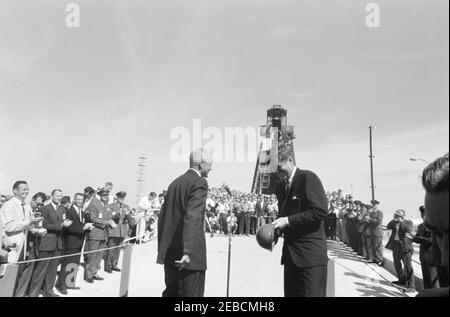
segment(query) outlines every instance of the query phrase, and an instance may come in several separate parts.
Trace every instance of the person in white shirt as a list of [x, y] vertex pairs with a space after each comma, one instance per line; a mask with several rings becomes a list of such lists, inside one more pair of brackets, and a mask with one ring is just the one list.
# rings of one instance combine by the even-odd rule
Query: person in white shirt
[[27, 203], [25, 201], [29, 193], [29, 185], [24, 181], [18, 181], [14, 184], [13, 189], [14, 197], [5, 203], [0, 210], [0, 216], [4, 234], [12, 245], [15, 245], [19, 248], [15, 251], [9, 252], [8, 259], [9, 262], [16, 262], [24, 258], [25, 251], [23, 247], [26, 242], [27, 230], [36, 230], [35, 225], [39, 223], [43, 218], [42, 217], [36, 218], [33, 217], [31, 206]]

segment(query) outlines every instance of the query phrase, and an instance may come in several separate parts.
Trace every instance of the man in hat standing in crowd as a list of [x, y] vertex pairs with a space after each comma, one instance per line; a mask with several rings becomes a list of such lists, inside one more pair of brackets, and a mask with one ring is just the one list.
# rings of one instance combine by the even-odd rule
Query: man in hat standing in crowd
[[412, 239], [413, 223], [409, 220], [405, 220], [405, 212], [402, 210], [397, 210], [394, 214], [393, 220], [391, 220], [387, 226], [387, 230], [391, 230], [391, 233], [387, 248], [393, 250], [393, 256], [394, 264], [398, 279], [398, 281], [394, 281], [393, 284], [401, 286], [406, 286], [406, 292], [415, 292], [415, 279], [412, 264], [412, 256], [414, 252], [414, 248], [412, 244]]
[[363, 214], [362, 222], [364, 226], [364, 233], [363, 231], [364, 240], [366, 251], [366, 255], [365, 260], [369, 261], [374, 263], [374, 259], [375, 257], [373, 253], [372, 240], [372, 230], [370, 226], [370, 216], [372, 212], [372, 205], [367, 204], [366, 206], [365, 204], [366, 210], [366, 211], [364, 215]]
[[[107, 226], [115, 227], [116, 225], [114, 221], [109, 218], [105, 208], [110, 194], [105, 190], [100, 190], [98, 194], [100, 197], [104, 197], [105, 202], [102, 202], [95, 197], [95, 190], [91, 187], [87, 187], [84, 191], [85, 198], [84, 209], [89, 216], [91, 222], [93, 223], [93, 227], [90, 231], [87, 237], [88, 252], [104, 249], [106, 245], [107, 236], [106, 231]], [[86, 265], [85, 275], [85, 279], [88, 283], [92, 283], [96, 280], [100, 281], [104, 279], [97, 274], [100, 268], [100, 264], [103, 257], [104, 251], [99, 251], [88, 254], [88, 261]]]
[[279, 155], [279, 166], [288, 177], [276, 187], [276, 195], [278, 199], [280, 217], [273, 222], [274, 228], [284, 233], [284, 241], [281, 264], [284, 265], [284, 288], [286, 297], [326, 297], [328, 255], [327, 257], [327, 243], [324, 230], [324, 221], [327, 216], [327, 200], [323, 186], [319, 178], [313, 172], [299, 169], [295, 166], [292, 150], [281, 148]]
[[370, 214], [369, 226], [371, 233], [371, 243], [373, 258], [371, 263], [375, 263], [380, 266], [383, 266], [384, 262], [383, 251], [383, 231], [382, 227], [383, 219], [383, 212], [379, 208], [380, 202], [376, 200], [372, 200], [372, 210]]
[[157, 263], [164, 265], [165, 279], [166, 288], [163, 293], [163, 297], [204, 297], [205, 273], [207, 268], [206, 253], [206, 243], [204, 229], [208, 184], [206, 179], [212, 168], [212, 155], [202, 148], [192, 152], [190, 156], [190, 168], [185, 174], [179, 177], [171, 183], [167, 191], [166, 198], [158, 222], [158, 250]]
[[108, 273], [112, 273], [114, 271], [118, 272], [122, 271], [118, 268], [118, 264], [120, 253], [120, 248], [116, 247], [119, 246], [123, 243], [128, 231], [128, 224], [130, 220], [131, 216], [130, 210], [129, 206], [124, 203], [127, 194], [123, 191], [116, 193], [116, 202], [112, 204], [107, 207], [109, 215], [111, 213], [112, 220], [118, 225], [114, 228], [110, 227], [107, 228], [108, 240], [107, 247], [112, 249], [106, 251], [105, 262], [105, 271]]

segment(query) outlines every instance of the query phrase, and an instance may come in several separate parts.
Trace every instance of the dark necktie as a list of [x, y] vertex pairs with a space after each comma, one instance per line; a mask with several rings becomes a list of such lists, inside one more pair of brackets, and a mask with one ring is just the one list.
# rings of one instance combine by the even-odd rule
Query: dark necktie
[[289, 193], [290, 185], [289, 179], [286, 179], [285, 187], [285, 191], [287, 195]]

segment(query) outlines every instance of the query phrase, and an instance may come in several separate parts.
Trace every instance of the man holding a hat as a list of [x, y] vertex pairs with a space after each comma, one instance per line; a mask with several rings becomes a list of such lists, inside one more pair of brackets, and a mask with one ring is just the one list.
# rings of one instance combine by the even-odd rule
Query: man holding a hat
[[326, 297], [328, 252], [327, 251], [327, 243], [324, 228], [324, 221], [327, 217], [328, 203], [322, 183], [316, 174], [310, 171], [297, 169], [294, 162], [293, 152], [286, 148], [281, 148], [279, 155], [279, 161], [280, 167], [287, 175], [286, 179], [277, 186], [276, 193], [278, 200], [280, 217], [273, 222], [274, 229], [282, 232], [284, 236], [284, 241], [281, 264], [284, 265], [284, 289], [286, 297]]

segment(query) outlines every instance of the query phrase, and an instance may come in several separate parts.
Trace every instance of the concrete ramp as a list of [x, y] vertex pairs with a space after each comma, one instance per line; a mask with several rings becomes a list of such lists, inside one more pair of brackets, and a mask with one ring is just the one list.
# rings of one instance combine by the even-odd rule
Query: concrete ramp
[[[232, 237], [232, 249], [230, 283], [230, 297], [283, 297], [283, 269], [280, 264], [282, 241], [270, 252], [259, 247], [254, 237]], [[386, 270], [375, 265], [365, 263], [348, 248], [334, 241], [328, 243], [331, 268], [329, 267], [330, 274], [327, 294], [338, 297], [404, 297], [416, 295], [403, 293], [390, 282], [397, 279]], [[134, 297], [160, 297], [164, 287], [164, 280], [163, 267], [156, 264], [156, 241], [151, 241], [145, 244], [134, 246], [132, 256], [129, 289], [128, 295]], [[211, 238], [208, 234], [207, 238], [208, 258], [208, 269], [206, 275], [206, 284], [205, 295], [209, 297], [226, 297], [228, 242], [228, 236], [215, 236]], [[69, 292], [69, 296], [91, 297], [100, 296], [119, 296], [120, 280], [120, 273], [109, 274], [102, 271], [98, 273], [106, 279], [90, 285], [82, 281], [81, 290]]]

